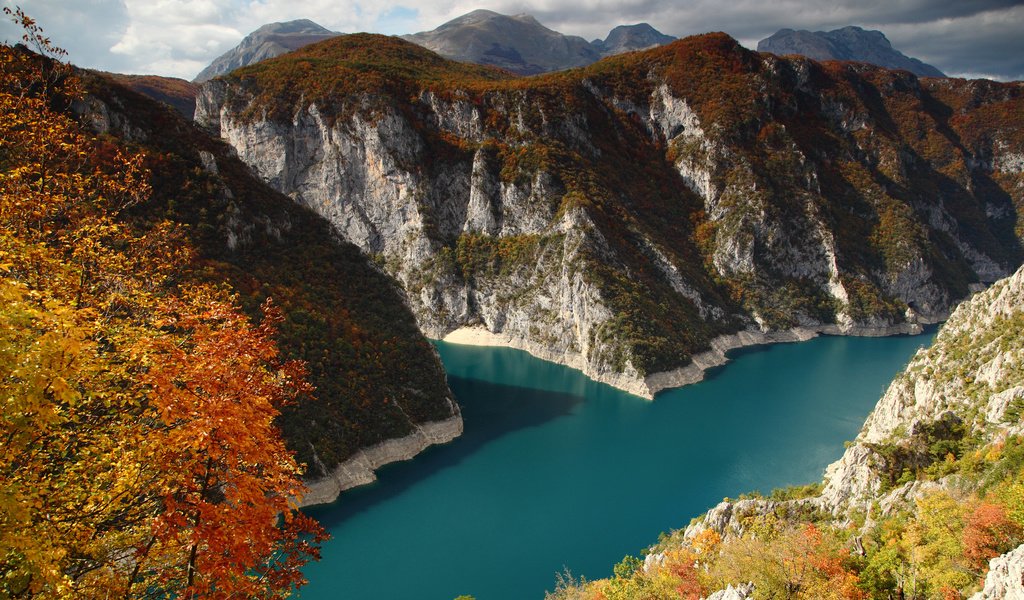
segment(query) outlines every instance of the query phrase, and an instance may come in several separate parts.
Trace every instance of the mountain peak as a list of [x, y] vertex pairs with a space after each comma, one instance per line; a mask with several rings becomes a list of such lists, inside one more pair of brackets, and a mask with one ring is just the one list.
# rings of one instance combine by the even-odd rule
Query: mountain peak
[[834, 60], [846, 60], [864, 62], [888, 68], [907, 70], [919, 76], [938, 77], [946, 77], [938, 69], [919, 60], [905, 55], [893, 48], [892, 44], [881, 31], [864, 29], [858, 26], [850, 25], [835, 30], [812, 32], [805, 30], [781, 29], [771, 36], [758, 43], [757, 50], [781, 55], [788, 54], [800, 54], [819, 61]]
[[625, 52], [650, 48], [670, 43], [677, 38], [663, 34], [647, 23], [639, 23], [632, 25], [621, 25], [612, 29], [604, 41], [595, 41], [595, 45], [601, 48], [602, 55], [608, 56]]
[[263, 25], [249, 35], [251, 36], [261, 34], [279, 34], [302, 33], [319, 33], [328, 34], [335, 33], [308, 19], [298, 19], [296, 20], [281, 22], [276, 22]]
[[238, 45], [216, 59], [206, 68], [197, 75], [194, 82], [199, 83], [227, 73], [237, 68], [244, 66], [286, 53], [306, 45], [340, 35], [338, 32], [331, 31], [308, 19], [299, 19], [291, 21], [270, 23], [262, 26], [245, 37]]

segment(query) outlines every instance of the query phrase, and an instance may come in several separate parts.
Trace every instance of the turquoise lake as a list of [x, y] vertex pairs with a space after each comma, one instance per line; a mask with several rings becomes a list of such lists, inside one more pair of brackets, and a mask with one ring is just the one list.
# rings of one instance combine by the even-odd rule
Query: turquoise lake
[[842, 454], [844, 441], [852, 439], [889, 382], [920, 347], [932, 343], [933, 333], [885, 338], [821, 337], [804, 343], [767, 346], [735, 352], [733, 362], [710, 373], [705, 382], [659, 394], [653, 403], [588, 380], [580, 372], [539, 360], [517, 350], [437, 344], [464, 417], [465, 435], [445, 446], [431, 448], [413, 460], [381, 469], [378, 483], [346, 492], [336, 504], [310, 510], [334, 536], [324, 547], [322, 560], [305, 569], [310, 582], [299, 598], [450, 600], [463, 593], [481, 600], [541, 599], [563, 569], [590, 579], [607, 576], [625, 554], [638, 555], [664, 531], [680, 527], [727, 496], [820, 480], [824, 467]]

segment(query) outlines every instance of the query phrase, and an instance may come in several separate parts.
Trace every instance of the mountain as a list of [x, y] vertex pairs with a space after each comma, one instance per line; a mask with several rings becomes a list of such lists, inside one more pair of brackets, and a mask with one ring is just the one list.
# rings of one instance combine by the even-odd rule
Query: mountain
[[[605, 41], [596, 40], [592, 43], [575, 36], [566, 36], [545, 27], [529, 15], [506, 16], [487, 10], [476, 10], [444, 24], [433, 31], [401, 36], [406, 39], [454, 60], [495, 66], [520, 74], [527, 75], [588, 65], [605, 56], [647, 48], [670, 42], [675, 38], [661, 34], [646, 23], [615, 27]], [[307, 19], [265, 25], [249, 35], [236, 47], [219, 57], [193, 80], [200, 83], [243, 66], [256, 63], [341, 34], [330, 31]]]
[[651, 48], [670, 43], [676, 39], [672, 36], [662, 34], [645, 22], [634, 25], [623, 25], [614, 27], [605, 40], [595, 40], [591, 42], [592, 46], [599, 51], [602, 56], [609, 56], [631, 51], [642, 50]]
[[588, 65], [606, 56], [653, 47], [670, 42], [676, 38], [662, 34], [646, 23], [615, 27], [606, 40], [597, 40], [589, 43], [580, 37], [567, 36], [547, 28], [530, 15], [507, 16], [487, 10], [476, 10], [446, 23], [432, 31], [402, 36], [403, 38], [453, 60], [495, 66], [524, 76]]
[[566, 36], [545, 27], [530, 15], [505, 16], [488, 10], [476, 10], [446, 23], [431, 31], [401, 36], [405, 39], [453, 60], [496, 66], [517, 73], [527, 75], [587, 65], [602, 57], [583, 37]]
[[194, 82], [199, 83], [229, 72], [237, 68], [280, 55], [310, 44], [339, 35], [307, 19], [301, 19], [292, 21], [271, 23], [263, 26], [248, 35], [236, 46], [216, 59], [196, 76]]
[[827, 468], [823, 483], [777, 490], [767, 497], [756, 493], [725, 500], [685, 527], [661, 538], [643, 557], [623, 560], [609, 579], [577, 584], [564, 582], [550, 600], [601, 597], [664, 597], [653, 590], [687, 590], [683, 597], [731, 598], [791, 597], [802, 598], [966, 598], [992, 600], [1024, 596], [1024, 514], [1021, 510], [1024, 487], [1024, 369], [1024, 268], [961, 304], [942, 327], [930, 348], [920, 350], [890, 385], [841, 459]]
[[587, 375], [642, 396], [698, 380], [706, 368], [725, 362], [728, 348], [826, 333], [876, 335], [920, 330], [921, 324], [939, 321], [972, 289], [1006, 275], [1022, 264], [1021, 186], [1024, 182], [1024, 88], [1018, 83], [926, 79], [861, 63], [826, 62], [751, 52], [723, 33], [695, 36], [650, 50], [614, 56], [583, 69], [522, 79], [494, 69], [451, 61], [400, 39], [365, 34], [338, 37], [204, 83], [197, 100], [196, 120], [220, 136], [270, 185], [323, 216], [402, 284], [422, 332], [431, 337], [509, 345], [582, 370]]
[[902, 69], [924, 77], [946, 77], [941, 71], [915, 58], [908, 57], [894, 48], [882, 32], [874, 30], [867, 30], [854, 26], [846, 27], [826, 32], [821, 31], [813, 32], [802, 30], [782, 29], [758, 43], [757, 50], [761, 52], [769, 52], [779, 55], [800, 54], [820, 61], [833, 60], [843, 60], [864, 62], [893, 69]]
[[143, 228], [166, 220], [183, 228], [196, 251], [196, 261], [180, 265], [177, 277], [227, 286], [249, 314], [256, 316], [267, 296], [285, 313], [277, 343], [287, 357], [305, 361], [315, 390], [284, 409], [279, 422], [290, 449], [308, 466], [307, 477], [318, 481], [306, 503], [331, 501], [339, 490], [373, 478], [368, 468], [407, 457], [431, 443], [447, 441], [460, 433], [463, 425], [436, 352], [418, 331], [413, 317], [395, 284], [351, 244], [338, 239], [329, 222], [261, 182], [227, 145], [213, 138], [174, 111], [100, 73], [82, 73], [88, 96], [74, 106], [81, 120], [97, 133], [105, 134], [113, 154], [118, 148], [145, 152], [152, 192], [148, 200], [132, 209], [129, 216]]

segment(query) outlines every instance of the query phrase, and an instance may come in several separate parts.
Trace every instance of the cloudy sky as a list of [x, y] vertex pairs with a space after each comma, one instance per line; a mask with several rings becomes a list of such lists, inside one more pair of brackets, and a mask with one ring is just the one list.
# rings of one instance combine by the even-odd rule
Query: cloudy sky
[[[191, 79], [216, 57], [238, 43], [246, 34], [266, 23], [307, 17], [330, 29], [343, 32], [367, 31], [391, 34], [410, 33], [433, 28], [450, 19], [480, 7], [507, 14], [530, 13], [551, 29], [592, 39], [603, 38], [614, 25], [647, 22], [663, 32], [680, 37], [710, 31], [726, 31], [749, 47], [781, 28], [828, 30], [852, 24], [883, 31], [898, 50], [931, 64], [950, 75], [1024, 81], [1024, 0], [728, 0], [446, 0], [418, 3], [407, 0], [0, 0], [0, 6], [18, 5], [35, 18], [57, 45], [67, 49], [75, 64], [116, 72], [157, 74]], [[0, 24], [0, 38], [15, 41], [20, 34], [6, 21]]]

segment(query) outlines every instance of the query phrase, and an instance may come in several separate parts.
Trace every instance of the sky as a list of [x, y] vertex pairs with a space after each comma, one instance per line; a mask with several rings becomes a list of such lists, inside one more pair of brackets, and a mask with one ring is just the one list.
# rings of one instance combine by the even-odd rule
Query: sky
[[[531, 14], [550, 29], [590, 39], [604, 38], [615, 25], [647, 22], [662, 32], [679, 37], [711, 31], [725, 31], [750, 48], [780, 28], [828, 30], [850, 25], [881, 30], [899, 51], [935, 66], [952, 76], [1024, 81], [1024, 0], [643, 0], [436, 0], [418, 3], [407, 0], [0, 0], [0, 6], [19, 6], [38, 23], [57, 46], [67, 49], [71, 62], [80, 66], [122, 73], [156, 74], [191, 79], [219, 55], [234, 47], [246, 35], [263, 24], [306, 17], [333, 31], [399, 34], [428, 30], [474, 9], [484, 8], [505, 14]], [[21, 34], [6, 18], [0, 25], [0, 39], [16, 42]]]

